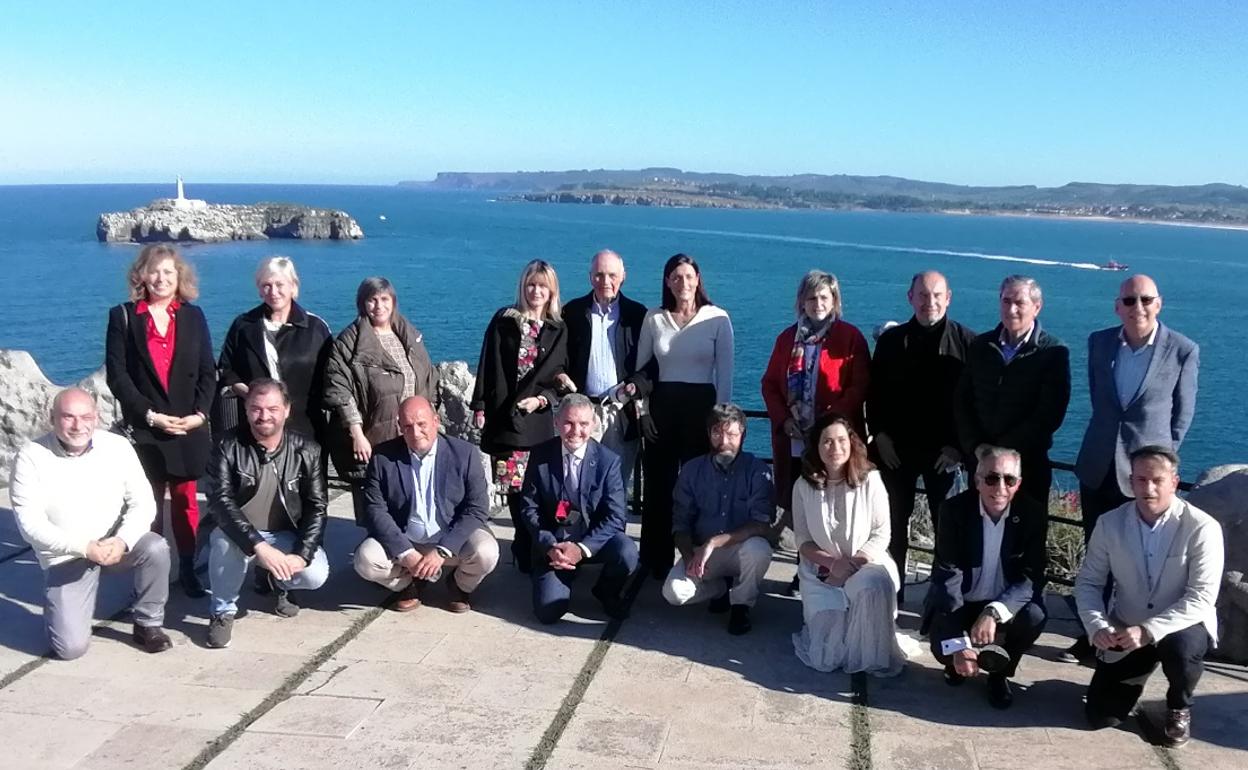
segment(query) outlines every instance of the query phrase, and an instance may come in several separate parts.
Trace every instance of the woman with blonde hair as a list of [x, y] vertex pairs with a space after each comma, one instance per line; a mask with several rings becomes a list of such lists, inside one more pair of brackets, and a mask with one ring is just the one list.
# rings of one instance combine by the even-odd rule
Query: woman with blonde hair
[[560, 390], [567, 389], [567, 326], [562, 322], [558, 278], [553, 266], [541, 259], [528, 262], [520, 275], [515, 303], [497, 311], [485, 330], [471, 405], [475, 427], [482, 429], [481, 449], [492, 456], [494, 481], [505, 495], [515, 530], [512, 551], [517, 567], [527, 574], [532, 562], [532, 542], [521, 516], [520, 490], [531, 447], [555, 435], [552, 412]]
[[215, 375], [210, 334], [202, 309], [191, 303], [199, 296], [195, 272], [174, 247], [162, 244], [145, 246], [128, 271], [129, 301], [110, 309], [106, 339], [106, 377], [157, 500], [158, 516], [152, 527], [159, 533], [163, 528], [163, 500], [168, 490], [173, 534], [179, 557], [181, 587], [190, 597], [207, 595], [194, 572], [196, 536], [199, 521], [196, 480], [205, 473], [211, 442], [206, 421], [214, 397]]
[[242, 403], [250, 382], [261, 377], [282, 381], [290, 395], [291, 409], [286, 427], [324, 443], [325, 422], [320, 393], [323, 370], [332, 334], [325, 321], [298, 303], [300, 280], [293, 261], [284, 255], [263, 258], [255, 271], [255, 284], [262, 303], [235, 318], [226, 335], [218, 361], [219, 386], [230, 389], [238, 398], [240, 424], [243, 424]]
[[890, 518], [887, 493], [880, 477], [867, 456], [867, 449], [848, 418], [831, 412], [818, 418], [807, 435], [800, 477], [793, 488], [793, 520], [799, 555], [798, 571], [805, 627], [793, 637], [796, 654], [803, 663], [820, 671], [866, 672], [884, 677], [899, 674], [906, 660], [895, 628], [896, 592], [901, 580], [889, 554]]

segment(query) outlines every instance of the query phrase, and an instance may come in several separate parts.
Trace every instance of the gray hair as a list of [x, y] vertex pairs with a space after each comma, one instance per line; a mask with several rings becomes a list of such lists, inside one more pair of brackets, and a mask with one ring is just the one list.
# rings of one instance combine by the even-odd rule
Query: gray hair
[[991, 460], [1000, 458], [1009, 459], [1013, 459], [1016, 465], [1021, 469], [1021, 454], [1015, 449], [985, 444], [981, 444], [975, 450], [974, 454], [978, 463], [983, 464]]
[[62, 405], [65, 400], [73, 396], [83, 396], [89, 401], [92, 407], [92, 412], [98, 415], [98, 403], [95, 394], [79, 386], [70, 386], [58, 392], [54, 397], [50, 406], [50, 413], [52, 420], [56, 419]]
[[740, 407], [732, 403], [716, 403], [708, 413], [707, 422], [708, 432], [718, 425], [726, 423], [735, 423], [741, 426], [744, 435], [747, 426], [745, 413]]
[[797, 292], [795, 309], [797, 317], [800, 321], [804, 314], [803, 306], [806, 299], [811, 295], [824, 288], [828, 289], [832, 295], [832, 318], [839, 320], [842, 316], [842, 299], [838, 280], [835, 275], [815, 269], [809, 271], [800, 282]]
[[1037, 304], [1042, 302], [1042, 291], [1040, 286], [1034, 278], [1023, 275], [1014, 274], [1006, 277], [1001, 283], [999, 291], [999, 296], [1003, 295], [1007, 289], [1020, 285], [1024, 286], [1028, 291], [1029, 297], [1032, 302]]
[[557, 414], [561, 416], [568, 410], [579, 408], [586, 408], [593, 409], [593, 403], [586, 395], [579, 393], [572, 393], [563, 397], [559, 402], [557, 409]]
[[258, 289], [263, 279], [271, 275], [277, 275], [287, 278], [293, 286], [292, 297], [298, 299], [300, 281], [292, 259], [285, 256], [276, 255], [262, 259], [255, 272], [254, 279]]

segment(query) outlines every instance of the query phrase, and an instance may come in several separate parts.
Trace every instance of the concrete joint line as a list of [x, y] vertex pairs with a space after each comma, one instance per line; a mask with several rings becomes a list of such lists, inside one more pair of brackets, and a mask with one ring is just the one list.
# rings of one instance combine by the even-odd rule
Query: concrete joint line
[[850, 719], [851, 725], [851, 749], [847, 764], [848, 770], [872, 770], [871, 738], [867, 694], [867, 675], [863, 672], [858, 672], [851, 675], [851, 692], [852, 690]]

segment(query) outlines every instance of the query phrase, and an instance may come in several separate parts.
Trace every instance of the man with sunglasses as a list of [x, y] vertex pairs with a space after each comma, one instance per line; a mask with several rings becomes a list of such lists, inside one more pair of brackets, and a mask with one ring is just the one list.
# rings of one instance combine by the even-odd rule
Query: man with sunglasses
[[[1075, 472], [1079, 479], [1085, 544], [1090, 537], [1099, 516], [1125, 503], [1132, 497], [1129, 454], [1145, 445], [1159, 445], [1178, 451], [1194, 416], [1200, 350], [1193, 341], [1158, 322], [1163, 300], [1154, 281], [1146, 275], [1135, 275], [1121, 282], [1114, 309], [1122, 324], [1092, 333], [1088, 341], [1088, 372], [1092, 414], [1077, 458]], [[1086, 637], [1080, 637], [1062, 656], [1072, 662], [1091, 656], [1093, 649]]]
[[983, 445], [976, 449], [975, 487], [946, 501], [941, 508], [934, 563], [925, 608], [932, 618], [930, 636], [932, 653], [945, 667], [945, 682], [956, 687], [982, 670], [988, 673], [988, 700], [995, 708], [1007, 709], [1013, 701], [1009, 678], [1014, 675], [1022, 655], [1034, 644], [1048, 620], [1041, 599], [1045, 582], [1047, 518], [1045, 509], [1031, 497], [1017, 494], [1022, 482], [1022, 459], [1016, 450]]

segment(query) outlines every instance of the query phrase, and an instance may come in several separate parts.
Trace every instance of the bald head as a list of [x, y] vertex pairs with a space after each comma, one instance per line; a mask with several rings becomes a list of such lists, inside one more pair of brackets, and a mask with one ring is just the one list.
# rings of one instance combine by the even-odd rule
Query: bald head
[[934, 270], [917, 273], [913, 278], [907, 295], [914, 312], [916, 320], [924, 327], [930, 327], [945, 318], [952, 294], [945, 276]]
[[437, 414], [428, 400], [422, 396], [413, 396], [406, 399], [400, 404], [398, 420], [400, 430], [409, 449], [422, 457], [428, 453], [437, 440], [440, 422]]
[[590, 278], [595, 298], [600, 303], [608, 303], [614, 301], [618, 295], [625, 278], [625, 270], [622, 258], [612, 250], [606, 249], [596, 253], [591, 263], [590, 272]]
[[1115, 312], [1123, 324], [1123, 331], [1128, 343], [1134, 348], [1139, 347], [1156, 329], [1158, 316], [1162, 306], [1162, 299], [1156, 284], [1148, 275], [1132, 275], [1122, 282], [1115, 303]]
[[71, 387], [59, 392], [53, 400], [51, 408], [51, 420], [53, 432], [66, 450], [74, 454], [81, 453], [89, 446], [98, 423], [98, 412], [94, 396], [83, 388]]

